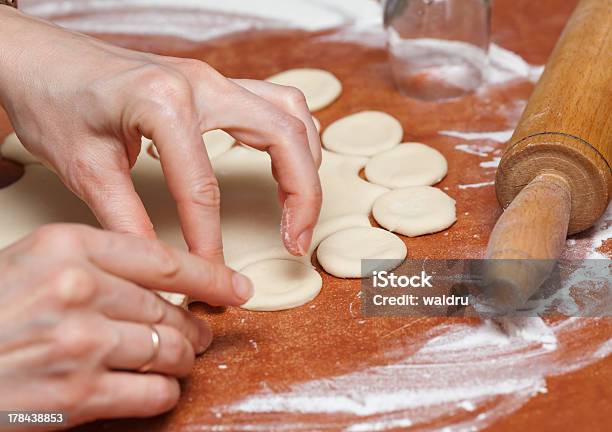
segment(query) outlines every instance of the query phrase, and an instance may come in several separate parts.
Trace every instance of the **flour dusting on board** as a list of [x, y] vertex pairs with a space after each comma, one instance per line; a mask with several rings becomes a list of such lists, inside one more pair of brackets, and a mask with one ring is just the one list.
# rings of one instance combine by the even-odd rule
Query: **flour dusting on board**
[[496, 183], [493, 181], [485, 181], [487, 182], [482, 182], [470, 184], [462, 184], [458, 185], [459, 190], [460, 189], [469, 189], [480, 188], [490, 186], [492, 186]]
[[504, 143], [508, 141], [512, 136], [514, 129], [499, 131], [477, 132], [471, 132], [453, 131], [447, 130], [439, 131], [438, 134], [451, 137], [459, 138], [467, 140], [489, 140], [500, 143]]
[[[509, 337], [497, 325], [489, 321], [477, 326], [462, 324], [443, 324], [424, 336], [429, 339], [418, 352], [396, 363], [368, 368], [353, 373], [297, 384], [286, 391], [275, 393], [267, 389], [231, 405], [213, 408], [224, 415], [240, 414], [240, 418], [258, 420], [252, 422], [238, 423], [231, 427], [262, 431], [277, 427], [278, 423], [267, 423], [264, 413], [283, 412], [283, 426], [288, 429], [299, 428], [344, 427], [350, 431], [391, 429], [402, 426], [417, 426], [421, 429], [437, 430], [446, 425], [448, 431], [464, 431], [482, 428], [518, 409], [532, 397], [546, 391], [546, 377], [566, 373], [584, 366], [610, 354], [612, 348], [606, 332], [595, 344], [577, 344], [586, 327], [598, 325], [599, 319], [569, 319], [548, 325], [538, 318], [528, 318], [509, 325]], [[349, 416], [345, 423], [338, 419], [338, 415]], [[435, 427], [427, 427], [435, 422]]]
[[607, 208], [602, 218], [595, 225], [592, 229], [593, 233], [592, 240], [592, 249], [587, 258], [594, 259], [605, 259], [609, 258], [598, 250], [603, 246], [604, 242], [612, 238], [612, 202]]
[[259, 29], [300, 29], [310, 31], [319, 31], [348, 25], [356, 29], [376, 27], [382, 28], [382, 14], [379, 3], [372, 0], [246, 0], [62, 0], [23, 0], [19, 3], [26, 12], [52, 20], [61, 25], [81, 32], [141, 35], [160, 35], [177, 37], [196, 42], [204, 41], [240, 32]]

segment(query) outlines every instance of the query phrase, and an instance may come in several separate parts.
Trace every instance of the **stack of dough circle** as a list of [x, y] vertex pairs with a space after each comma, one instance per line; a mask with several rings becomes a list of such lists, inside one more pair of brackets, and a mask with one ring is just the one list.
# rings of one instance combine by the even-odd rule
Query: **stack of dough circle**
[[403, 135], [403, 129], [398, 120], [388, 114], [378, 111], [362, 111], [340, 119], [331, 124], [323, 133], [322, 138], [323, 145], [328, 149], [343, 154], [361, 156], [370, 156], [392, 148], [401, 142]]
[[[402, 240], [394, 234], [382, 229], [373, 227], [354, 227], [337, 232], [328, 237], [320, 243], [317, 252], [317, 260], [327, 272], [334, 276], [344, 278], [359, 278], [370, 274], [372, 270], [391, 270], [397, 267], [405, 259], [407, 252], [406, 246]], [[375, 260], [365, 263], [367, 268], [362, 268], [362, 260]]]
[[252, 281], [254, 288], [254, 294], [248, 302], [241, 306], [245, 309], [255, 311], [274, 311], [288, 309], [300, 306], [314, 299], [318, 294], [322, 286], [322, 279], [318, 272], [309, 265], [297, 261], [281, 259], [269, 259], [249, 265], [242, 269], [241, 273], [246, 276]]
[[272, 76], [266, 80], [275, 84], [295, 87], [302, 91], [306, 99], [307, 104], [310, 111], [316, 111], [326, 107], [339, 97], [342, 90], [342, 86], [340, 82], [334, 75], [327, 71], [319, 69], [305, 68], [288, 70]]
[[373, 215], [376, 221], [383, 227], [391, 231], [411, 237], [438, 232], [450, 227], [456, 220], [455, 201], [439, 189], [428, 186], [414, 186], [388, 192], [378, 198], [375, 202], [373, 208]]
[[368, 162], [365, 168], [365, 174], [368, 181], [377, 184], [394, 189], [412, 186], [426, 186], [436, 184], [445, 177], [448, 167], [446, 159], [439, 151], [420, 143], [404, 143], [377, 155]]

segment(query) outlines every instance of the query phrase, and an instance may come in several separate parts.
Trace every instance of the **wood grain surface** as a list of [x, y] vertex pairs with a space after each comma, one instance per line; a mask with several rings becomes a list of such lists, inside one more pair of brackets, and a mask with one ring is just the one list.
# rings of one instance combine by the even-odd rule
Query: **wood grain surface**
[[[482, 157], [455, 150], [461, 140], [437, 134], [441, 130], [488, 131], [514, 129], [534, 85], [529, 81], [521, 80], [490, 87], [462, 99], [442, 104], [420, 102], [403, 98], [393, 88], [386, 52], [383, 48], [330, 38], [330, 33], [311, 34], [299, 31], [270, 32], [258, 31], [199, 44], [169, 38], [97, 35], [111, 42], [138, 49], [205, 60], [228, 76], [262, 79], [288, 68], [304, 66], [327, 68], [343, 82], [344, 92], [336, 103], [315, 114], [324, 127], [340, 117], [365, 109], [378, 109], [392, 114], [403, 123], [406, 141], [421, 141], [438, 149], [449, 161], [449, 175], [438, 185], [457, 201], [458, 221], [446, 232], [405, 240], [411, 258], [479, 258], [484, 255], [489, 235], [500, 213], [493, 186], [462, 188], [458, 186], [494, 181], [495, 169], [481, 169]], [[194, 313], [210, 321], [216, 337], [208, 352], [197, 360], [193, 374], [182, 383], [183, 392], [179, 405], [169, 414], [152, 419], [100, 422], [85, 426], [78, 430], [139, 431], [181, 431], [210, 430], [214, 424], [229, 426], [249, 418], [238, 415], [217, 417], [211, 408], [235, 402], [266, 387], [280, 392], [294, 384], [337, 375], [393, 362], [397, 357], [416, 352], [424, 342], [422, 334], [448, 319], [360, 319], [358, 309], [359, 281], [339, 280], [323, 273], [323, 289], [319, 297], [305, 307], [274, 313], [256, 313], [233, 308], [213, 309], [201, 304], [192, 306]], [[519, 409], [489, 426], [490, 431], [540, 430], [606, 430], [612, 420], [612, 358], [608, 357], [571, 373], [547, 378], [547, 392], [533, 397]], [[497, 0], [493, 10], [493, 40], [534, 64], [545, 62], [575, 4], [567, 0]], [[580, 343], [588, 344], [605, 334], [610, 335], [612, 320], [607, 320], [581, 335]], [[0, 159], [0, 187], [19, 176], [20, 167]], [[576, 243], [566, 254], [579, 256], [589, 249], [593, 230], [575, 236]], [[345, 427], [351, 420], [338, 414], [337, 422], [329, 424], [329, 430]], [[283, 424], [284, 414], [269, 414], [264, 420]], [[0, 119], [0, 137], [11, 131], [8, 121]], [[612, 246], [608, 241], [600, 251], [610, 255]], [[502, 143], [486, 142], [499, 151], [504, 147]], [[477, 323], [476, 319], [453, 319], [458, 322]], [[258, 341], [256, 350], [250, 341]]]

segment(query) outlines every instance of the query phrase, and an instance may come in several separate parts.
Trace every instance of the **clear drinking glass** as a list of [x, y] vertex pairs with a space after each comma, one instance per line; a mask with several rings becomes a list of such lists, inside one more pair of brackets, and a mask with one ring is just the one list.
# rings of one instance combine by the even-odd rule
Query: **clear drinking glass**
[[490, 32], [490, 0], [387, 0], [384, 4], [384, 22], [388, 37], [388, 50], [394, 79], [399, 91], [407, 96], [430, 101], [437, 101], [459, 97], [477, 89], [486, 78]]

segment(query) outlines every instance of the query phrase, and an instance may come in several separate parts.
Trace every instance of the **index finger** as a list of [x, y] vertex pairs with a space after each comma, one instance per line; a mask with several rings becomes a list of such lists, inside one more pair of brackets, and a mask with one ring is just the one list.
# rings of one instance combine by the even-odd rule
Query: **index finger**
[[226, 305], [242, 305], [252, 296], [253, 288], [249, 279], [220, 263], [213, 262], [192, 254], [171, 248], [158, 241], [129, 235], [103, 231], [84, 226], [78, 226], [84, 232], [79, 238], [88, 260], [102, 270], [113, 275], [149, 289], [167, 291], [185, 294], [192, 298], [215, 306]]

